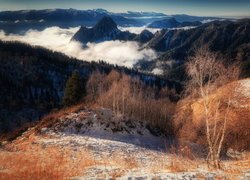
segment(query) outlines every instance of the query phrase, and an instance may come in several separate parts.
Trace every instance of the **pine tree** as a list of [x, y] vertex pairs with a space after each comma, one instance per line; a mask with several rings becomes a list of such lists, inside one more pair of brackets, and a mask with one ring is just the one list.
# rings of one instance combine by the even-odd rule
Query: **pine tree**
[[83, 87], [80, 76], [78, 71], [74, 71], [67, 81], [64, 92], [63, 103], [64, 106], [67, 106], [72, 105], [78, 102], [84, 94]]

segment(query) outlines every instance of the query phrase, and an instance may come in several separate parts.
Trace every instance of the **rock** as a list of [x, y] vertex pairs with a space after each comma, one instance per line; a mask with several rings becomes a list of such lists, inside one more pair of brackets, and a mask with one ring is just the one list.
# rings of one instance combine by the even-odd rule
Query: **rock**
[[246, 155], [245, 152], [241, 152], [234, 150], [231, 148], [230, 147], [227, 151], [227, 153], [226, 153], [228, 157], [232, 158], [233, 159], [238, 159], [236, 160], [244, 159]]
[[3, 146], [4, 146], [9, 142], [7, 141], [3, 141], [1, 142], [0, 143], [0, 147]]
[[46, 132], [48, 128], [42, 128], [41, 131], [41, 133], [45, 133]]

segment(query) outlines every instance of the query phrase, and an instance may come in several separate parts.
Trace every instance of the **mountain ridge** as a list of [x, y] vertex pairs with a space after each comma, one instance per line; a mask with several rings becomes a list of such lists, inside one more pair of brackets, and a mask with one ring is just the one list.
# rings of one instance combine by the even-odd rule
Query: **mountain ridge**
[[199, 21], [185, 21], [181, 22], [177, 21], [173, 16], [172, 18], [168, 18], [160, 20], [155, 21], [149, 24], [147, 27], [152, 28], [176, 28], [187, 27], [191, 26], [196, 27], [201, 25], [203, 24]]
[[148, 42], [152, 37], [153, 39], [153, 34], [148, 31], [144, 31], [138, 35], [127, 31], [122, 31], [117, 28], [117, 24], [114, 21], [110, 16], [105, 16], [92, 28], [82, 27], [78, 30], [72, 38], [72, 40], [78, 41], [82, 43], [82, 44], [86, 44], [89, 42], [94, 42], [96, 43], [111, 40], [132, 41], [136, 41], [142, 43]]
[[[187, 30], [169, 30], [165, 29], [158, 31], [155, 35], [147, 44], [146, 48], [151, 48], [164, 53], [159, 59], [169, 59], [184, 60], [188, 54], [192, 54], [197, 47], [207, 46], [213, 51], [217, 51], [229, 56], [230, 57], [236, 57], [237, 53], [241, 50], [243, 50], [238, 47], [246, 47], [246, 53], [249, 52], [249, 47], [250, 37], [248, 32], [250, 32], [250, 19], [244, 19], [233, 22], [231, 21], [216, 21], [199, 26], [199, 27]], [[243, 54], [245, 58], [249, 59], [249, 54]]]
[[204, 17], [184, 15], [167, 15], [163, 13], [147, 12], [138, 12], [116, 13], [110, 12], [104, 9], [83, 10], [71, 9], [52, 9], [30, 10], [6, 11], [0, 11], [0, 29], [2, 29], [7, 33], [15, 33], [19, 34], [27, 31], [31, 29], [41, 30], [47, 28], [45, 27], [58, 26], [64, 28], [74, 27], [81, 26], [92, 26], [105, 16], [111, 16], [116, 23], [120, 26], [127, 27], [131, 26], [140, 27], [145, 26], [150, 23], [154, 21], [161, 20], [168, 17], [174, 17], [178, 22], [190, 21], [188, 22], [197, 21], [212, 20], [217, 19], [221, 19], [214, 17]]

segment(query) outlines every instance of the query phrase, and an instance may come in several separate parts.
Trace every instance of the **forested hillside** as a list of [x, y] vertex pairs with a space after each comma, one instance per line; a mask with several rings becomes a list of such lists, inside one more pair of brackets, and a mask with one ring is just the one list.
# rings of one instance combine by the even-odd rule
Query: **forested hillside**
[[1, 88], [0, 92], [1, 98], [0, 102], [1, 132], [10, 130], [13, 127], [20, 126], [27, 122], [39, 119], [44, 114], [54, 109], [62, 106], [62, 97], [63, 99], [65, 85], [67, 80], [74, 70], [78, 71], [80, 75], [82, 84], [85, 85], [88, 78], [92, 72], [97, 71], [106, 74], [115, 69], [120, 72], [127, 74], [132, 77], [137, 77], [146, 84], [151, 86], [155, 86], [159, 88], [166, 86], [175, 87], [180, 91], [180, 85], [162, 78], [137, 72], [134, 70], [107, 64], [100, 62], [100, 63], [80, 61], [76, 59], [68, 57], [60, 53], [48, 50], [38, 47], [33, 47], [28, 45], [15, 42], [0, 42], [0, 82]]

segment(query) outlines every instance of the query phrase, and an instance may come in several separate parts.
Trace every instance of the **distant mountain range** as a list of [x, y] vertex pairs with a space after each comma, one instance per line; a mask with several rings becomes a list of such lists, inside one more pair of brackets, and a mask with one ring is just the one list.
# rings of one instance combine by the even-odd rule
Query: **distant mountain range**
[[58, 26], [64, 28], [82, 26], [93, 26], [104, 17], [109, 16], [115, 21], [117, 25], [122, 26], [128, 27], [133, 26], [138, 27], [153, 23], [155, 21], [163, 20], [171, 18], [175, 18], [175, 20], [181, 23], [184, 22], [189, 22], [220, 19], [216, 17], [203, 17], [183, 15], [167, 15], [162, 13], [150, 12], [132, 12], [130, 11], [126, 13], [115, 13], [109, 12], [103, 9], [86, 10], [66, 9], [46, 9], [44, 10], [30, 10], [8, 11], [4, 11], [0, 12], [0, 29], [4, 30], [7, 33], [23, 33], [28, 30], [32, 28], [33, 29], [41, 30], [47, 27]]
[[198, 26], [203, 24], [199, 21], [183, 22], [179, 22], [174, 18], [168, 18], [166, 19], [155, 21], [148, 25], [147, 27], [152, 28], [176, 28], [181, 27], [194, 26]]
[[44, 10], [30, 10], [10, 11], [6, 11], [0, 12], [0, 31], [1, 29], [8, 33], [16, 33], [21, 34], [25, 32], [30, 29], [41, 30], [53, 26], [57, 26], [63, 28], [75, 27], [82, 26], [92, 26], [96, 24], [99, 20], [106, 16], [110, 16], [119, 26], [143, 26], [144, 23], [135, 19], [130, 19], [122, 16], [118, 14], [110, 13], [108, 11], [100, 9], [92, 10], [86, 10], [64, 9], [48, 9]]
[[0, 12], [0, 21], [11, 22], [21, 22], [25, 21], [28, 22], [37, 21], [52, 22], [56, 23], [59, 21], [64, 22], [62, 23], [70, 22], [73, 24], [71, 25], [77, 24], [82, 22], [83, 23], [90, 26], [94, 24], [98, 21], [105, 16], [109, 15], [110, 16], [115, 20], [117, 24], [122, 25], [132, 25], [136, 26], [141, 25], [143, 24], [135, 20], [126, 18], [118, 14], [110, 13], [108, 11], [100, 9], [92, 10], [86, 10], [64, 9], [47, 9], [45, 10], [30, 10], [10, 11], [6, 11]]

